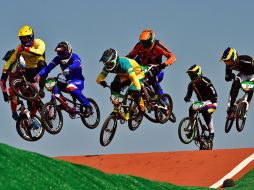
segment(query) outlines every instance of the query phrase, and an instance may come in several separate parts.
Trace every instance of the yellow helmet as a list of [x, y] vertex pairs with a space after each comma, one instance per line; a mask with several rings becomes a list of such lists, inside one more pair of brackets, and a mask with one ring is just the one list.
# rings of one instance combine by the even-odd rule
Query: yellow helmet
[[34, 39], [34, 35], [33, 31], [31, 27], [27, 25], [24, 25], [23, 27], [19, 29], [18, 36], [20, 40], [22, 45], [27, 46], [32, 46], [33, 41]]
[[18, 36], [18, 37], [23, 36], [28, 36], [33, 35], [33, 31], [31, 27], [27, 25], [24, 25], [23, 27], [19, 29]]
[[200, 66], [200, 65], [195, 64], [193, 65], [188, 69], [186, 73], [188, 73], [189, 76], [192, 81], [197, 81], [200, 77], [201, 75], [202, 77], [202, 70]]
[[234, 67], [234, 66], [236, 63], [238, 56], [237, 52], [234, 48], [228, 47], [223, 53], [221, 57], [221, 59], [226, 65], [226, 67]]

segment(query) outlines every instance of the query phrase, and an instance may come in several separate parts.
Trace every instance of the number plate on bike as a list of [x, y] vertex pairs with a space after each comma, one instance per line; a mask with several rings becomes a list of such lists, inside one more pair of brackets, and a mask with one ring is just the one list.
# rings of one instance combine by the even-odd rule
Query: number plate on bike
[[254, 82], [250, 81], [243, 81], [241, 84], [243, 90], [245, 91], [249, 91], [253, 89], [254, 87]]
[[192, 106], [193, 110], [197, 110], [201, 109], [204, 105], [204, 103], [199, 101], [197, 101], [193, 103]]

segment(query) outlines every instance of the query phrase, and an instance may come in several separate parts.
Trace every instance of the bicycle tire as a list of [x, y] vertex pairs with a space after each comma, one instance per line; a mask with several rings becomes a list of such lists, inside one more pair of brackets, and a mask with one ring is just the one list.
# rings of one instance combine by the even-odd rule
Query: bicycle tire
[[[61, 111], [59, 107], [57, 105], [55, 108], [55, 103], [53, 102], [48, 102], [43, 105], [41, 113], [42, 121], [47, 132], [54, 135], [59, 133], [62, 129], [63, 125], [63, 116]], [[56, 108], [56, 116], [58, 117], [59, 121], [57, 125], [55, 125], [52, 123], [53, 119], [52, 117], [49, 117], [49, 114], [55, 112], [55, 110], [51, 110], [54, 109]], [[50, 110], [50, 113], [49, 112], [48, 110]]]
[[231, 118], [227, 117], [225, 125], [225, 133], [228, 133], [231, 129], [235, 119], [233, 118]]
[[247, 108], [247, 103], [245, 102], [240, 102], [237, 107], [236, 114], [236, 128], [238, 132], [241, 132], [244, 128], [246, 120], [247, 116], [246, 118]]
[[138, 105], [134, 102], [136, 101], [133, 101], [133, 105], [130, 106], [130, 110], [129, 112], [130, 114], [130, 118], [128, 120], [128, 126], [131, 131], [133, 131], [137, 129], [140, 125], [142, 122], [143, 118], [143, 114], [141, 114], [141, 110], [140, 112]]
[[169, 121], [171, 121], [173, 123], [177, 122], [176, 121], [176, 117], [173, 111], [170, 117], [169, 116]]
[[[115, 134], [117, 126], [117, 120], [116, 115], [112, 114], [108, 116], [103, 125], [100, 133], [100, 144], [103, 146], [107, 146], [112, 140]], [[105, 143], [104, 139], [104, 135], [106, 132], [110, 132], [109, 138], [108, 136]], [[109, 129], [108, 128], [111, 120], [112, 122], [113, 120], [113, 125], [111, 130]]]
[[[163, 124], [167, 122], [168, 121], [170, 116], [171, 116], [173, 108], [173, 103], [171, 98], [169, 94], [163, 94], [159, 96], [158, 97], [158, 102], [157, 100], [158, 107], [155, 111], [155, 116], [157, 121], [159, 121], [159, 123]], [[166, 100], [168, 101], [165, 101]]]
[[[21, 138], [22, 138], [27, 141], [36, 141], [40, 139], [41, 139], [44, 134], [45, 130], [43, 126], [42, 128], [42, 124], [41, 121], [39, 117], [35, 115], [36, 116], [31, 116], [31, 120], [32, 122], [34, 121], [38, 123], [39, 121], [40, 127], [37, 129], [33, 128], [35, 127], [29, 126], [28, 125], [28, 119], [26, 115], [23, 115], [19, 117], [16, 123], [16, 128], [17, 132]], [[35, 132], [36, 135], [34, 135], [33, 131], [37, 131], [37, 135]]]
[[36, 87], [31, 83], [27, 81], [26, 82], [21, 78], [16, 78], [11, 81], [10, 86], [14, 93], [19, 97], [26, 100], [33, 101], [37, 100], [39, 96], [39, 93]]
[[199, 150], [212, 150], [213, 148], [213, 141], [204, 141], [206, 142], [202, 142], [201, 141]]
[[[80, 117], [82, 122], [87, 128], [92, 129], [96, 128], [98, 125], [100, 121], [100, 111], [99, 107], [96, 102], [96, 101], [91, 98], [87, 98], [90, 103], [92, 107], [92, 114], [90, 114], [90, 115], [86, 117], [87, 116], [82, 116]], [[92, 123], [88, 123], [93, 119], [95, 119], [94, 122]], [[93, 117], [95, 116], [95, 118]]]
[[[190, 129], [186, 129], [189, 128], [191, 124], [190, 119], [189, 117], [186, 117], [182, 119], [179, 124], [178, 131], [178, 135], [181, 142], [185, 144], [188, 144], [192, 142], [196, 134], [196, 126], [191, 126], [192, 132], [190, 133]], [[186, 122], [187, 126], [184, 125]], [[192, 135], [188, 135], [187, 137], [187, 134], [191, 134]], [[182, 131], [184, 132], [182, 135]], [[187, 138], [186, 140], [185, 135]], [[186, 132], [188, 133], [185, 133]], [[189, 136], [191, 137], [188, 137]]]

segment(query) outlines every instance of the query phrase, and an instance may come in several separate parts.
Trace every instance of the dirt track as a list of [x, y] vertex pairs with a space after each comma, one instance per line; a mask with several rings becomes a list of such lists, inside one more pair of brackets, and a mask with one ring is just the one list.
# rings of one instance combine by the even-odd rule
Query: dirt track
[[[246, 148], [244, 149], [231, 149], [207, 151], [193, 151], [171, 152], [154, 153], [120, 154], [107, 155], [89, 156], [72, 156], [58, 157], [56, 158], [78, 164], [81, 164], [93, 167], [108, 173], [126, 174], [143, 177], [148, 179], [171, 183], [179, 185], [198, 186], [210, 186], [222, 178], [244, 159], [254, 153], [254, 148]], [[254, 162], [251, 162], [233, 178], [238, 179], [244, 174], [254, 167]]]

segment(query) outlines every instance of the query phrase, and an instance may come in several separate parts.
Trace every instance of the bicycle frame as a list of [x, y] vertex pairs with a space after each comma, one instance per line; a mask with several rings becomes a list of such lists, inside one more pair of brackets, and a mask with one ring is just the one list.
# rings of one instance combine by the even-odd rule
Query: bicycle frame
[[[46, 83], [46, 89], [51, 92], [51, 102], [54, 102], [54, 105], [57, 106], [57, 100], [64, 109], [64, 110], [70, 114], [79, 114], [83, 112], [83, 107], [78, 103], [77, 103], [75, 98], [72, 99], [74, 100], [71, 100], [62, 95], [60, 90], [58, 89], [57, 82], [61, 73], [56, 76], [58, 77], [53, 78], [53, 83], [51, 87], [51, 84], [47, 85]], [[73, 107], [69, 106], [68, 103], [73, 105]], [[78, 108], [78, 112], [76, 109], [74, 108]], [[56, 109], [55, 110], [56, 112]]]
[[197, 145], [202, 141], [202, 137], [207, 136], [205, 133], [205, 131], [209, 131], [207, 126], [203, 124], [202, 119], [201, 121], [200, 114], [202, 112], [200, 112], [204, 106], [205, 106], [207, 102], [198, 102], [200, 101], [195, 102], [192, 100], [191, 100], [193, 104], [192, 103], [193, 110], [197, 111], [196, 112], [194, 116], [194, 121], [193, 126], [196, 128], [193, 130], [196, 130], [196, 135], [194, 139], [195, 140], [195, 144]]
[[126, 96], [122, 97], [120, 97], [124, 99], [120, 102], [116, 101], [116, 97], [114, 100], [111, 94], [111, 102], [112, 102], [114, 106], [113, 113], [118, 114], [116, 115], [120, 118], [119, 119], [125, 122], [129, 120], [130, 116], [130, 114], [128, 110], [126, 113], [126, 109], [130, 108], [131, 106], [124, 104], [124, 101], [125, 103], [127, 99], [133, 99], [131, 98], [127, 98]]

